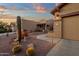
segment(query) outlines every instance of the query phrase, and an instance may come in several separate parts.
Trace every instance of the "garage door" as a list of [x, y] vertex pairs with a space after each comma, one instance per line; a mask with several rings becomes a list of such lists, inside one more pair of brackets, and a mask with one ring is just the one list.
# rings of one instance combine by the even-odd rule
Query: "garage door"
[[75, 40], [79, 40], [79, 15], [77, 16], [75, 16], [63, 18], [63, 38], [68, 39]]

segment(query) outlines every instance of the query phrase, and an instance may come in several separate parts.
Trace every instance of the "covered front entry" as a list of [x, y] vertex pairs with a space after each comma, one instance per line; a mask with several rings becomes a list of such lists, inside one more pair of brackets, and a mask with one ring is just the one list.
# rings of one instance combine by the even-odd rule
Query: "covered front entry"
[[63, 33], [62, 37], [65, 39], [78, 40], [79, 40], [79, 15], [77, 15], [75, 16], [64, 17], [63, 19], [63, 23], [62, 30], [63, 28], [62, 32], [63, 31], [62, 35]]

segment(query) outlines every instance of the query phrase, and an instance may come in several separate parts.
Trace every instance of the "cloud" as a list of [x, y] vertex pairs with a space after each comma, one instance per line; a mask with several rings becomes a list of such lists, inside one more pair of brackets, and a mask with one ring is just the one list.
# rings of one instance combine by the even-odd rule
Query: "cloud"
[[16, 6], [12, 6], [11, 8], [12, 10], [16, 10], [17, 9]]
[[24, 13], [32, 11], [28, 8], [26, 7], [21, 8], [17, 8], [16, 6], [12, 6], [8, 8], [10, 10], [17, 13]]
[[46, 13], [47, 11], [47, 9], [40, 4], [35, 3], [31, 4], [33, 5], [33, 7], [37, 13]]
[[5, 6], [1, 6], [0, 4], [0, 11], [3, 11], [7, 8]]

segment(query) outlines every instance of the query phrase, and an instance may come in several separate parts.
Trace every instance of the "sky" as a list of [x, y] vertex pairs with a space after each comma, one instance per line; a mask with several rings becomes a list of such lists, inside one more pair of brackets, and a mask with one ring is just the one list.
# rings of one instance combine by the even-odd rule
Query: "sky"
[[56, 4], [52, 3], [0, 3], [0, 10], [5, 11], [2, 13], [7, 14], [11, 14], [17, 16], [21, 16], [28, 20], [39, 20], [46, 19], [47, 20], [52, 18], [52, 15], [50, 14], [51, 10], [55, 7]]

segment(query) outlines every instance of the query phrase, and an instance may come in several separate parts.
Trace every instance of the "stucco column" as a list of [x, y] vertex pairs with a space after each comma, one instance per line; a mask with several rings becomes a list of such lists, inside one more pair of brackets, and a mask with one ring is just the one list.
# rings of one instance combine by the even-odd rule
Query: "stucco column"
[[60, 13], [61, 12], [55, 12], [53, 22], [54, 20], [54, 26], [53, 24], [54, 30], [54, 37], [61, 38], [61, 28], [62, 24], [61, 19], [62, 19]]

